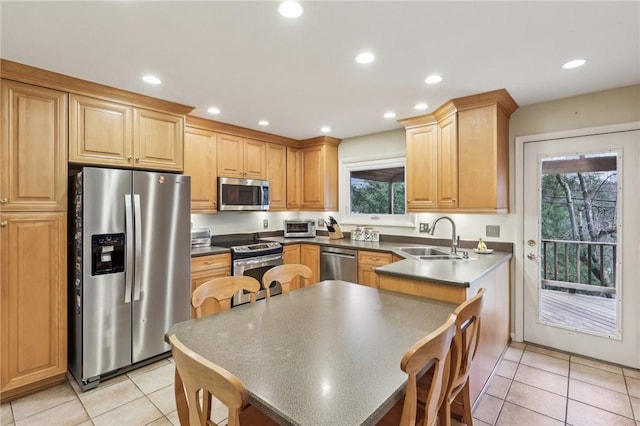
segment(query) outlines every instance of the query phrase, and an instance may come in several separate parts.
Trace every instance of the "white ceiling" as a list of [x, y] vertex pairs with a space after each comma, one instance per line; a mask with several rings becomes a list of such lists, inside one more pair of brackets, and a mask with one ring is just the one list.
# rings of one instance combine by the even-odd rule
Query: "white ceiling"
[[[640, 83], [640, 1], [573, 2], [505, 1], [494, 2], [302, 1], [305, 13], [297, 21], [284, 18], [277, 13], [278, 2], [267, 1], [81, 2], [1, 2], [1, 57], [7, 59], [96, 82], [196, 107], [193, 114], [241, 126], [299, 139], [319, 136], [321, 125], [331, 126], [330, 136], [344, 138], [400, 128], [396, 120], [381, 117], [387, 111], [395, 111], [399, 119], [431, 112], [449, 99], [506, 87], [520, 106], [585, 93]], [[376, 54], [376, 61], [368, 66], [355, 63], [354, 56], [365, 49]], [[561, 70], [562, 63], [575, 58], [589, 59], [584, 68]], [[140, 80], [145, 73], [154, 73], [164, 81], [161, 86], [150, 86]], [[445, 79], [437, 85], [425, 85], [424, 78], [431, 73], [440, 73]], [[420, 113], [412, 108], [421, 100], [431, 107]], [[223, 113], [211, 117], [205, 110], [215, 104]], [[270, 127], [260, 127], [257, 123], [261, 119], [270, 120]]]

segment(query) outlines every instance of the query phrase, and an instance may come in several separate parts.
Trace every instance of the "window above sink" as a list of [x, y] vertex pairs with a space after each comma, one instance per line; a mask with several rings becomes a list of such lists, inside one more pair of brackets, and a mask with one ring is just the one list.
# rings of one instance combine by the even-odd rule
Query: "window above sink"
[[342, 163], [340, 179], [341, 222], [347, 224], [364, 225], [415, 227], [415, 215], [407, 213], [405, 192], [406, 160], [404, 156], [394, 158], [346, 162]]

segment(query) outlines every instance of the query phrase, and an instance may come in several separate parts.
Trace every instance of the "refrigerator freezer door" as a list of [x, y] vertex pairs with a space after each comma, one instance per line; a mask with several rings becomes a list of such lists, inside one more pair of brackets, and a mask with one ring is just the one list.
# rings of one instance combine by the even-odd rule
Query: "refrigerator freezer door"
[[[132, 295], [124, 293], [127, 287], [126, 280], [131, 278], [132, 269], [126, 266], [123, 272], [96, 274], [92, 273], [92, 236], [103, 234], [126, 234], [125, 239], [133, 236], [125, 224], [125, 199], [132, 190], [131, 172], [127, 171], [91, 168], [83, 168], [83, 175], [83, 266], [82, 349], [82, 379], [86, 380], [93, 377], [131, 364], [131, 304], [126, 302]], [[106, 257], [109, 252], [107, 247], [104, 252]], [[127, 249], [124, 256], [131, 256]], [[131, 261], [124, 264], [130, 265]]]
[[139, 246], [140, 253], [135, 266], [141, 279], [134, 284], [133, 311], [133, 363], [169, 351], [170, 347], [164, 341], [164, 334], [173, 324], [190, 319], [190, 177], [176, 174], [144, 172], [134, 172], [134, 205], [138, 204], [139, 215], [135, 219], [141, 240], [136, 242]]

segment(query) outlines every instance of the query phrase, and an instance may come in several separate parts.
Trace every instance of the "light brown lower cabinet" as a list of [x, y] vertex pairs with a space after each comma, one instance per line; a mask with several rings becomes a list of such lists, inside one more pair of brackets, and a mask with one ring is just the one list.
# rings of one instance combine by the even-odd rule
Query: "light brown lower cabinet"
[[[192, 295], [196, 288], [208, 281], [220, 277], [231, 276], [231, 257], [230, 253], [219, 254], [196, 257], [191, 259], [191, 293]], [[202, 306], [202, 314], [207, 315], [213, 313], [211, 301], [205, 301]], [[192, 318], [195, 318], [195, 310], [192, 306], [191, 313]]]
[[4, 402], [64, 380], [67, 369], [67, 300], [66, 265], [67, 251], [66, 238], [67, 214], [63, 212], [46, 213], [0, 213], [0, 347], [0, 399]]
[[366, 251], [358, 251], [358, 283], [364, 285], [379, 288], [379, 283], [378, 276], [375, 271], [376, 268], [393, 262], [391, 253], [374, 252]]
[[[294, 244], [292, 245], [285, 245], [283, 248], [283, 264], [301, 264], [301, 255], [300, 244]], [[294, 278], [291, 283], [290, 290], [295, 290], [300, 287], [299, 278]]]
[[483, 298], [479, 346], [471, 368], [470, 377], [470, 393], [472, 405], [476, 400], [490, 376], [509, 340], [510, 326], [510, 272], [510, 262], [503, 263], [466, 287], [418, 280], [414, 280], [385, 275], [379, 275], [379, 288], [458, 304], [474, 296], [480, 288], [485, 288], [486, 292]]
[[311, 244], [300, 244], [300, 263], [301, 263], [309, 267], [312, 271], [312, 275], [310, 279], [308, 284], [314, 284], [320, 281], [320, 246]]

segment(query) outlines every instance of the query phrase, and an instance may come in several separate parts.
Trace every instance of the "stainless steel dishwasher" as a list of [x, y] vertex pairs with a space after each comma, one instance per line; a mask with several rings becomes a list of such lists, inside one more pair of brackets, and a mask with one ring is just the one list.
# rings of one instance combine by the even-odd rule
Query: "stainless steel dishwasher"
[[354, 283], [358, 283], [357, 268], [357, 250], [332, 247], [321, 247], [320, 260], [320, 280], [327, 280], [331, 279], [348, 281]]

